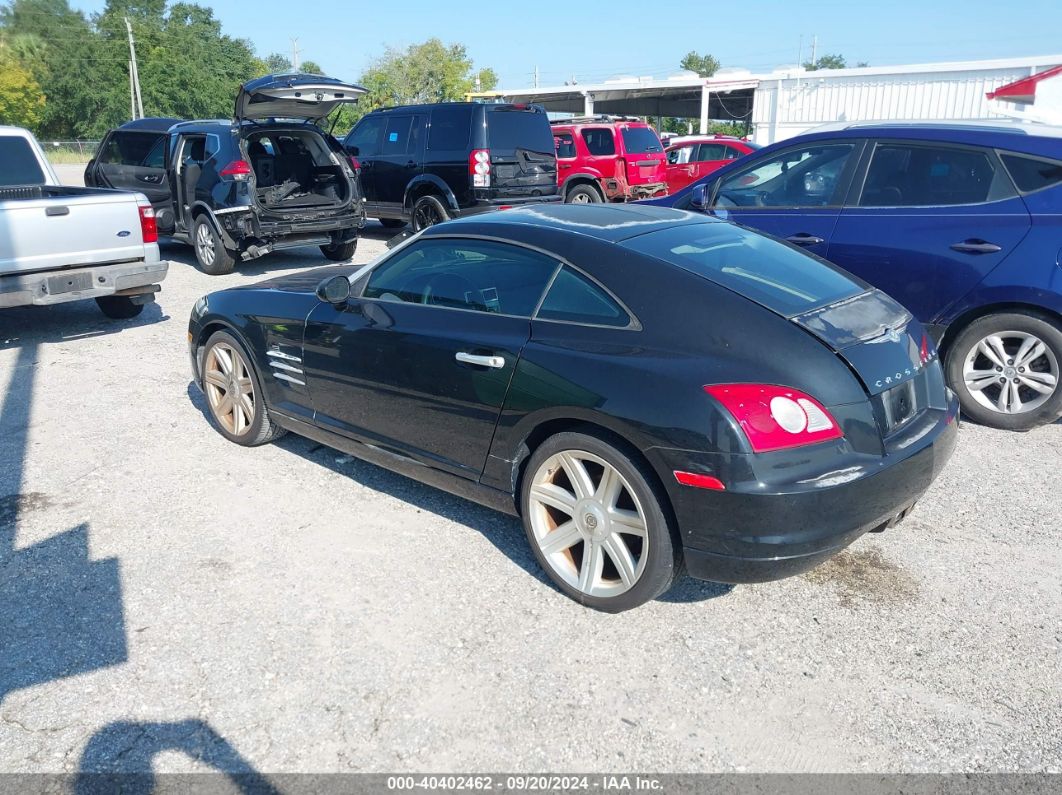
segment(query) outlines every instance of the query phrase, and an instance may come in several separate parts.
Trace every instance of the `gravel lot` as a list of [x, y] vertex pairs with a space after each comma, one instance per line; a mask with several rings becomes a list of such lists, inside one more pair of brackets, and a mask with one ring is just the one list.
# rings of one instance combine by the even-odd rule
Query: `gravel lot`
[[[954, 461], [907, 521], [895, 530], [865, 538], [822, 568], [785, 582], [729, 588], [687, 580], [661, 600], [617, 617], [587, 611], [559, 594], [538, 570], [516, 521], [290, 435], [273, 445], [249, 450], [230, 444], [208, 426], [203, 400], [190, 381], [184, 329], [192, 303], [205, 292], [323, 263], [315, 249], [266, 257], [228, 277], [207, 277], [194, 268], [190, 249], [168, 245], [163, 254], [174, 261], [157, 303], [132, 322], [107, 321], [92, 302], [0, 312], [0, 771], [205, 770], [210, 764], [265, 773], [385, 771], [1062, 771], [1062, 423], [1019, 435], [964, 424]], [[373, 224], [358, 249], [359, 263], [382, 250], [389, 233]]]

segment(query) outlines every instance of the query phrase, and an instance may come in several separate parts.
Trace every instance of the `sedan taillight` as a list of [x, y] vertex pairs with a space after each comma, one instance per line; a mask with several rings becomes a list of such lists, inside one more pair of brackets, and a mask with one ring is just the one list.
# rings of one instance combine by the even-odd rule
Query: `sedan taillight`
[[703, 390], [713, 397], [738, 421], [754, 452], [760, 453], [803, 446], [841, 438], [843, 434], [836, 422], [821, 403], [801, 391], [781, 386], [754, 384], [732, 384], [728, 385], [706, 385]]
[[146, 205], [138, 205], [140, 224], [142, 235], [143, 244], [156, 243], [158, 240], [157, 223], [154, 208], [150, 204]]

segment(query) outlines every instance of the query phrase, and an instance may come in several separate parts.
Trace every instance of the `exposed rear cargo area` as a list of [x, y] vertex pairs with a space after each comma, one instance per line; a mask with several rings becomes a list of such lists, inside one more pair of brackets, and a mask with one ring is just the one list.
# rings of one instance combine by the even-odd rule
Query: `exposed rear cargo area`
[[256, 178], [255, 198], [258, 204], [265, 209], [326, 208], [342, 206], [350, 200], [350, 186], [342, 167], [318, 131], [304, 130], [266, 130], [247, 135], [244, 144], [245, 152]]

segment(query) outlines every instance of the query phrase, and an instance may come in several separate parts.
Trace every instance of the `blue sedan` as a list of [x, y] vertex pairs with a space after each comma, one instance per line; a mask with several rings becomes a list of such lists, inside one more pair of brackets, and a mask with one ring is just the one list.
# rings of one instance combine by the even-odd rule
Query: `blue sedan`
[[945, 357], [948, 382], [958, 394], [965, 415], [988, 426], [1023, 431], [1062, 417], [1060, 366], [1062, 362], [1062, 131], [1051, 127], [1002, 123], [990, 125], [898, 124], [860, 125], [803, 135], [766, 147], [721, 169], [676, 194], [647, 203], [709, 213], [767, 232], [833, 262], [892, 295], [931, 330]]

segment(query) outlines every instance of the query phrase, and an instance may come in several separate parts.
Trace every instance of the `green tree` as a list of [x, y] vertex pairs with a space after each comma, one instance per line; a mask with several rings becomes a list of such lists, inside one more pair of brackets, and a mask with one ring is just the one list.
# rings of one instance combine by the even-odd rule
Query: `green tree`
[[695, 72], [701, 77], [711, 77], [717, 72], [721, 65], [715, 57], [710, 54], [699, 54], [695, 51], [691, 51], [684, 56], [680, 62], [680, 67], [687, 70]]
[[276, 74], [290, 71], [292, 67], [290, 60], [283, 54], [274, 52], [266, 56], [264, 60], [265, 74]]
[[307, 74], [322, 75], [324, 72], [321, 66], [317, 62], [310, 60], [306, 60], [299, 64], [299, 72]]
[[40, 86], [29, 69], [25, 68], [9, 46], [0, 39], [0, 123], [23, 127], [36, 131], [42, 119], [45, 105], [45, 97]]
[[840, 54], [826, 54], [814, 61], [804, 62], [803, 67], [809, 71], [814, 71], [824, 69], [842, 69], [847, 67], [846, 58]]

